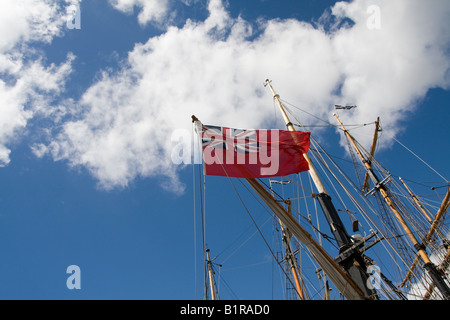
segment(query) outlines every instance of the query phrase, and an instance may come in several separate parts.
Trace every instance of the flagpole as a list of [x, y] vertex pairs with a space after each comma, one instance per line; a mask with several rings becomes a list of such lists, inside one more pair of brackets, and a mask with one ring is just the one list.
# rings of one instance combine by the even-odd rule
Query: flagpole
[[[280, 97], [274, 90], [272, 86], [270, 81], [266, 78], [266, 83], [271, 91], [275, 100], [277, 103], [280, 110], [282, 116], [286, 124], [287, 129], [290, 131], [296, 131], [292, 123], [287, 115], [285, 110], [281, 102]], [[309, 172], [314, 183], [319, 193], [326, 193], [325, 187], [324, 186], [321, 180], [318, 175], [316, 170], [310, 158], [307, 154], [303, 154], [303, 155], [309, 166]]]

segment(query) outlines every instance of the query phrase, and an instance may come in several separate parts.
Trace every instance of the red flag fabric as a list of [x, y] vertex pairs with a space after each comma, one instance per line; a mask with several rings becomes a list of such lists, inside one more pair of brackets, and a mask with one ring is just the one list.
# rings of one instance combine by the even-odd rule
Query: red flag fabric
[[292, 132], [284, 130], [246, 130], [197, 124], [197, 130], [201, 138], [203, 157], [204, 173], [208, 175], [244, 178], [258, 178], [282, 176], [309, 170], [309, 166], [303, 155], [308, 152], [310, 144], [310, 132]]

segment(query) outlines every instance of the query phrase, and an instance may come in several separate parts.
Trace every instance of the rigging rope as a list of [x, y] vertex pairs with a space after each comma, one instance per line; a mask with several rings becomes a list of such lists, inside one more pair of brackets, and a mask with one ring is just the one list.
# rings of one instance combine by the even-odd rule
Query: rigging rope
[[[290, 279], [289, 278], [282, 267], [280, 263], [271, 249], [269, 245], [263, 235], [260, 229], [256, 224], [255, 220], [254, 220], [239, 194], [230, 178], [228, 177], [233, 187], [233, 188], [242, 204], [244, 207], [256, 228], [262, 237], [266, 245], [277, 263], [283, 271], [288, 279]], [[315, 156], [319, 163], [319, 167], [325, 172], [325, 169], [327, 169], [327, 172], [332, 172], [329, 166], [328, 160], [324, 159], [328, 156], [329, 157], [331, 156], [325, 152], [321, 154], [320, 150], [312, 150]], [[351, 199], [361, 212], [370, 222], [369, 225], [374, 225], [374, 221], [373, 223], [371, 216], [369, 219], [368, 215], [368, 210], [366, 213], [366, 209], [362, 209], [362, 206], [358, 203], [357, 202], [356, 198], [351, 197]], [[400, 144], [424, 163], [436, 173], [443, 179], [447, 182], [447, 180], [435, 170], [413, 152], [407, 148], [400, 142], [396, 139], [392, 137], [392, 139], [399, 143]], [[403, 255], [398, 253], [400, 249], [397, 245], [397, 249], [394, 249], [398, 256], [397, 259], [400, 257], [401, 260], [408, 260], [411, 258], [402, 258]], [[395, 237], [385, 237], [385, 238], [390, 246], [392, 246], [390, 239], [395, 239]], [[305, 220], [310, 222], [311, 219], [307, 219], [298, 213], [300, 210], [297, 211], [294, 209], [300, 217], [305, 219]], [[340, 199], [342, 204], [347, 209], [343, 211], [349, 212], [347, 208], [343, 199]], [[379, 165], [376, 161], [372, 161], [375, 169], [375, 166]], [[341, 183], [337, 177], [332, 173], [331, 173], [333, 177], [339, 181], [339, 183]], [[399, 268], [400, 269], [401, 267], [399, 266], [397, 261], [393, 257], [393, 259]], [[338, 165], [332, 161], [334, 160], [331, 160], [331, 164], [336, 166]], [[348, 177], [344, 176], [346, 175], [339, 171], [343, 175], [346, 180], [348, 180]], [[386, 221], [382, 221], [386, 219], [381, 219], [381, 224], [386, 223]], [[376, 229], [380, 230], [379, 225], [378, 227], [376, 223], [375, 225]], [[347, 193], [349, 193], [343, 185], [341, 185]], [[388, 255], [392, 253], [386, 248]], [[416, 279], [420, 280], [420, 276], [418, 275], [417, 274]], [[383, 236], [384, 234], [388, 235], [390, 233], [383, 233], [382, 231]], [[336, 127], [333, 125], [329, 125], [329, 127]], [[380, 170], [385, 170], [382, 168], [377, 168]], [[402, 238], [402, 236], [397, 236], [397, 238]], [[408, 263], [403, 261], [406, 266]], [[328, 178], [331, 183], [331, 180], [329, 176]], [[317, 118], [320, 120], [325, 122], [324, 120]], [[306, 126], [299, 125], [298, 126], [304, 127]], [[370, 207], [369, 211], [374, 209], [371, 208]], [[381, 214], [381, 218], [383, 218], [383, 214]], [[282, 192], [284, 195], [284, 189], [283, 187], [283, 192]], [[305, 190], [303, 187], [303, 192], [305, 192]], [[338, 191], [335, 193], [339, 195]], [[319, 234], [323, 236], [320, 232], [319, 230]], [[355, 187], [352, 183], [351, 186]], [[335, 189], [334, 185], [333, 184], [333, 189]], [[376, 216], [380, 217], [380, 214]], [[255, 234], [257, 233], [255, 232], [251, 237]], [[386, 294], [390, 294], [388, 293], [386, 292]], [[402, 196], [406, 197], [405, 195]], [[380, 203], [384, 204], [383, 202]], [[264, 225], [267, 221], [263, 224]], [[392, 229], [392, 226], [391, 228], [388, 229]], [[237, 251], [240, 247], [236, 250]], [[300, 197], [297, 198], [300, 199]], [[403, 194], [398, 194], [401, 195]], [[403, 211], [405, 210], [400, 210]], [[386, 229], [386, 224], [385, 227]]]
[[[196, 225], [196, 196], [195, 191], [196, 187], [195, 174], [195, 164], [193, 164], [192, 167], [193, 190], [193, 225], [194, 237], [193, 241], [194, 245], [194, 296], [196, 300], [197, 298], [197, 245], [196, 240], [197, 236]], [[194, 150], [194, 139], [191, 139], [191, 150]], [[192, 125], [192, 130], [194, 130], [194, 125]]]
[[[328, 168], [328, 172], [331, 172], [332, 174], [337, 180], [339, 183], [339, 179], [337, 179], [337, 177], [333, 174], [331, 170], [329, 170], [328, 164], [327, 166], [323, 158], [321, 156], [320, 159], [319, 163], [323, 165]], [[312, 150], [314, 155], [317, 156], [315, 155], [320, 155], [316, 152], [314, 152], [318, 150], [311, 149]], [[292, 116], [299, 122], [295, 117], [295, 115]], [[340, 182], [341, 186], [344, 186], [341, 184]], [[345, 174], [344, 177], [346, 177]], [[368, 218], [368, 216], [365, 217]], [[419, 279], [419, 277], [416, 278]], [[303, 125], [302, 127], [304, 127]], [[371, 220], [370, 218], [369, 220]], [[406, 263], [405, 265], [407, 265]], [[332, 162], [333, 164], [333, 161]], [[342, 175], [342, 172], [341, 173]], [[345, 191], [345, 188], [344, 189]]]
[[204, 280], [205, 294], [205, 298], [206, 300], [208, 294], [207, 291], [207, 274], [206, 255], [205, 257], [206, 249], [206, 240], [205, 219], [205, 209], [203, 197], [202, 186], [201, 182], [202, 180], [201, 174], [201, 170], [199, 170], [199, 183], [200, 193], [201, 213], [202, 234], [203, 261], [204, 267]]
[[[201, 221], [202, 243], [203, 258], [204, 280], [204, 298], [207, 299], [208, 295], [207, 275], [206, 252], [206, 217], [205, 213], [206, 203], [206, 178], [204, 174], [202, 179], [202, 172], [203, 166], [199, 165], [198, 175], [199, 177], [199, 193], [200, 201]], [[194, 268], [195, 270], [195, 296], [197, 299], [197, 283], [196, 279], [197, 269], [197, 251], [196, 236], [197, 238], [196, 229], [196, 213], [195, 174], [195, 164], [193, 164], [193, 179], [194, 187], [193, 185], [194, 209], [194, 228], [195, 264]], [[192, 138], [191, 145], [191, 150], [194, 150], [194, 141]], [[202, 186], [202, 181], [203, 179], [203, 189]], [[195, 128], [193, 125], [193, 131]]]
[[241, 197], [234, 185], [230, 177], [228, 177], [229, 180], [232, 186], [240, 201], [251, 220], [258, 232], [261, 236], [263, 240], [274, 259], [277, 263], [297, 293], [300, 297], [300, 293], [296, 290], [295, 285], [292, 281], [289, 276], [285, 271], [281, 264], [281, 263], [277, 258], [274, 253], [257, 224]]
[[194, 239], [194, 296], [196, 300], [197, 298], [197, 244], [196, 237], [197, 239], [196, 218], [196, 196], [195, 191], [196, 187], [195, 170], [195, 164], [191, 167], [193, 167], [193, 209], [194, 207], [193, 214], [193, 219]]
[[[230, 254], [222, 261], [222, 264], [229, 260], [236, 252], [240, 249], [259, 232], [258, 231], [257, 229], [250, 237], [243, 242]], [[217, 257], [219, 256], [236, 242], [241, 236], [240, 235], [237, 239], [221, 252]], [[262, 227], [268, 222], [272, 220], [273, 217], [269, 217], [261, 226]], [[245, 233], [247, 230], [244, 232]]]
[[391, 138], [402, 146], [411, 153], [422, 162], [427, 166], [439, 176], [446, 182], [449, 182], [449, 180], [444, 177], [432, 167], [426, 162], [411, 150], [398, 140], [392, 136], [391, 137]]
[[[314, 115], [282, 99], [279, 99], [284, 103], [283, 107], [292, 115], [293, 115], [293, 113], [285, 104], [287, 104], [298, 110], [299, 110], [311, 116], [312, 117], [317, 119], [322, 122], [326, 123], [326, 125], [310, 125], [300, 124], [300, 123], [297, 119], [295, 120], [299, 123], [297, 124], [293, 124], [294, 126], [303, 128], [322, 127], [340, 127], [340, 125], [335, 125], [329, 122], [328, 121]], [[375, 120], [374, 122], [359, 124], [347, 125], [345, 126], [352, 127], [356, 127], [352, 129], [355, 129], [359, 128], [376, 123]]]

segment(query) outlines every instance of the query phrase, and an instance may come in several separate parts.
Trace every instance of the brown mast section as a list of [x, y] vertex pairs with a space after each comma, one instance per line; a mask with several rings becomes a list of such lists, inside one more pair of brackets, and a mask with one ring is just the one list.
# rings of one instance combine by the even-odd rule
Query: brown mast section
[[[292, 233], [283, 224], [280, 219], [279, 222], [282, 232], [283, 236], [282, 240], [284, 244], [286, 253], [286, 259], [288, 263], [291, 270], [292, 276], [293, 276], [297, 294], [301, 300], [305, 300], [305, 294], [303, 290], [303, 286], [301, 285], [300, 278], [300, 271], [299, 273], [297, 262], [292, 249], [291, 242]], [[283, 201], [288, 205], [288, 212], [292, 217], [291, 209], [292, 205], [290, 200]]]
[[413, 245], [417, 252], [424, 262], [424, 267], [428, 272], [434, 283], [438, 287], [446, 300], [450, 299], [450, 290], [436, 267], [431, 261], [427, 253], [426, 253], [424, 245], [417, 240], [412, 231], [397, 208], [394, 201], [391, 196], [388, 189], [383, 182], [379, 180], [372, 168], [371, 162], [367, 161], [361, 152], [354, 139], [346, 129], [336, 114], [333, 114], [339, 123], [345, 135], [352, 145], [366, 168], [368, 174], [374, 184], [376, 189], [380, 192], [383, 198], [391, 210]]
[[207, 264], [208, 274], [210, 285], [211, 298], [212, 300], [216, 300], [215, 284], [213, 276], [213, 273], [212, 262], [210, 258], [210, 250], [208, 249], [206, 250], [207, 258]]
[[[407, 185], [404, 182], [400, 177], [400, 180], [408, 191], [412, 197], [414, 201], [419, 207], [425, 216], [427, 220], [431, 225], [430, 230], [424, 238], [422, 243], [426, 244], [430, 241], [434, 233], [438, 231], [440, 237], [447, 241], [449, 241], [445, 237], [437, 228], [440, 221], [444, 215], [447, 211], [450, 205], [450, 186], [433, 221], [426, 210], [423, 206]], [[420, 255], [417, 255], [413, 262], [411, 267], [400, 286], [403, 287], [406, 283], [411, 278], [412, 274], [420, 259]], [[446, 255], [442, 264], [437, 268], [445, 272], [448, 266], [448, 260], [450, 256], [450, 249]]]
[[[374, 156], [376, 148], [378, 137], [378, 132], [380, 132], [381, 131], [380, 126], [380, 121], [379, 117], [378, 117], [375, 123], [375, 131], [371, 148], [369, 160], [368, 159], [369, 163]], [[367, 172], [366, 172], [364, 181], [363, 186], [363, 191], [367, 191], [369, 186], [369, 176]]]

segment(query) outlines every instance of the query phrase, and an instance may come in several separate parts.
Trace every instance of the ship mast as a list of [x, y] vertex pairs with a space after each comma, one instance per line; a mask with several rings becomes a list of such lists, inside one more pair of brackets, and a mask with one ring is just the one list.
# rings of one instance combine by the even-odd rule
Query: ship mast
[[[340, 250], [344, 249], [351, 243], [351, 239], [346, 230], [335, 208], [331, 201], [331, 198], [326, 191], [324, 186], [308, 154], [303, 154], [303, 156], [308, 163], [309, 167], [309, 173], [319, 193], [318, 199], [337, 242]], [[269, 80], [267, 78], [266, 84], [270, 89], [284, 119], [286, 126], [289, 131], [296, 131], [292, 123], [287, 115], [284, 107], [281, 102], [280, 97], [274, 90]]]
[[213, 274], [212, 262], [210, 258], [210, 250], [208, 249], [206, 250], [207, 258], [207, 264], [208, 274], [210, 286], [211, 298], [212, 300], [216, 300], [215, 284]]
[[[366, 168], [368, 175], [377, 189], [381, 194], [406, 234], [412, 244], [417, 251], [418, 256], [420, 256], [424, 262], [424, 266], [437, 288], [439, 288], [445, 299], [450, 300], [450, 290], [438, 269], [436, 267], [431, 261], [427, 253], [426, 253], [424, 244], [419, 242], [414, 235], [412, 231], [397, 208], [385, 183], [379, 179], [372, 168], [371, 162], [366, 160], [356, 143], [354, 139], [346, 129], [336, 114], [333, 114], [339, 123], [347, 138], [350, 142]], [[436, 221], [439, 221], [438, 216]], [[430, 231], [432, 233], [433, 229]]]
[[[309, 173], [317, 189], [319, 194], [316, 196], [332, 232], [336, 240], [339, 247], [339, 256], [335, 259], [344, 269], [363, 292], [366, 297], [376, 298], [376, 292], [372, 289], [368, 288], [367, 283], [368, 276], [366, 270], [366, 265], [362, 255], [358, 248], [354, 244], [338, 214], [336, 209], [319, 176], [308, 154], [302, 154], [309, 165]], [[286, 112], [284, 107], [281, 102], [280, 97], [273, 88], [270, 81], [266, 78], [266, 85], [271, 91], [289, 131], [296, 131]]]
[[[285, 227], [280, 219], [278, 219], [281, 228], [282, 234], [282, 240], [285, 250], [285, 258], [291, 270], [292, 276], [294, 278], [294, 282], [297, 294], [300, 300], [305, 300], [305, 295], [302, 284], [300, 278], [301, 273], [299, 271], [298, 266], [291, 244], [291, 240], [292, 234], [289, 229]], [[288, 212], [292, 217], [291, 207], [292, 209], [292, 204], [290, 200], [284, 200], [288, 207]], [[281, 182], [269, 180], [272, 185], [272, 182], [277, 183], [284, 184]]]
[[[294, 255], [291, 245], [291, 233], [288, 229], [284, 227], [283, 223], [279, 220], [280, 225], [283, 233], [283, 241], [286, 251], [286, 258], [291, 269], [292, 274], [298, 295], [301, 300], [305, 300], [305, 294], [303, 290], [303, 287], [300, 280], [300, 271], [299, 273], [297, 262]], [[290, 199], [285, 201], [288, 206], [288, 212], [292, 217], [291, 208], [292, 205]]]
[[[279, 219], [301, 243], [303, 243], [315, 260], [332, 281], [343, 296], [350, 300], [360, 300], [368, 297], [368, 296], [345, 271], [314, 239], [278, 202], [255, 178], [247, 178], [245, 179], [259, 196]], [[192, 120], [198, 128], [202, 126], [202, 125], [198, 118], [193, 115]]]
[[[445, 236], [437, 227], [440, 220], [448, 209], [450, 205], [450, 186], [439, 209], [436, 216], [434, 221], [430, 216], [431, 213], [424, 207], [417, 197], [413, 193], [403, 180], [401, 177], [400, 180], [412, 198], [431, 226], [430, 230], [426, 236], [424, 237], [423, 242], [425, 244], [429, 242], [435, 231], [445, 244], [448, 241]], [[416, 253], [416, 256], [405, 278], [399, 286], [402, 287], [409, 281], [413, 273], [413, 272], [420, 260], [420, 255]], [[446, 263], [444, 258], [443, 263], [437, 268], [446, 269], [445, 267]], [[450, 253], [448, 250], [447, 257], [448, 257]]]

